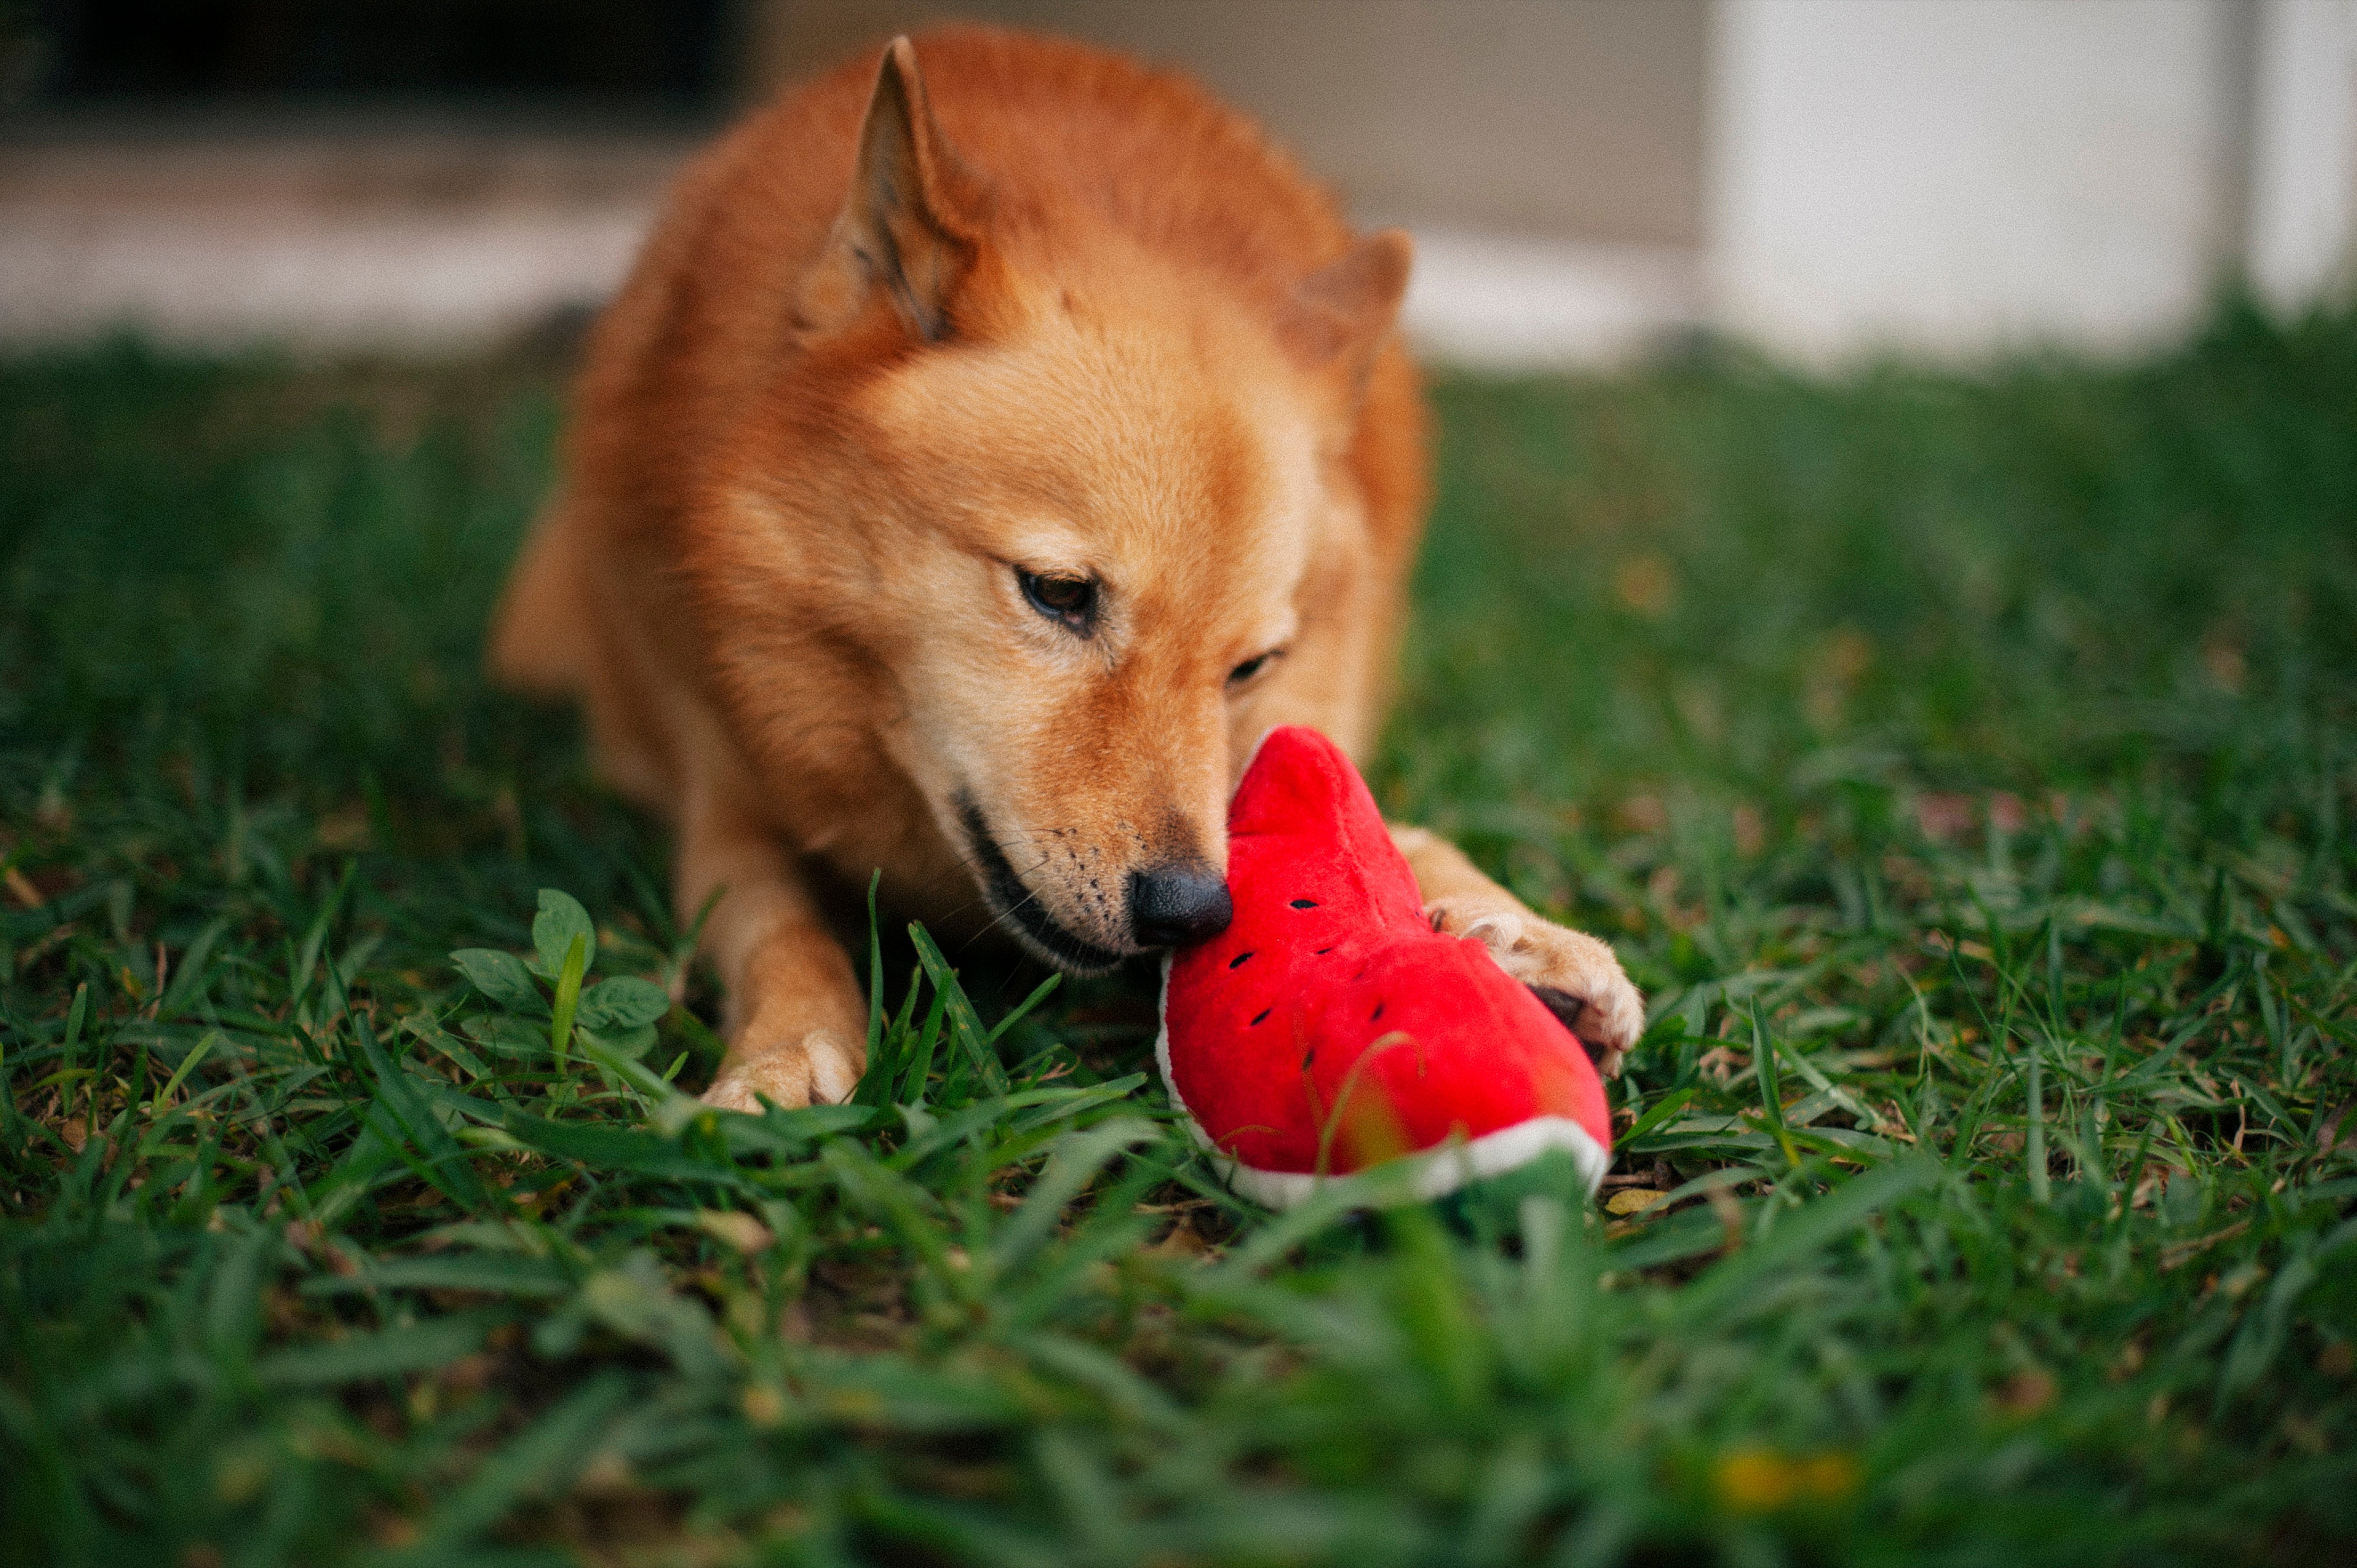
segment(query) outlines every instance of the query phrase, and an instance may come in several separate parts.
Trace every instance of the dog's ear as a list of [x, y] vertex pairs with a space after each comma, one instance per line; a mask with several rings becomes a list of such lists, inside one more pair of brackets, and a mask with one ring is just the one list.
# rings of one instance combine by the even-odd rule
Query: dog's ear
[[796, 301], [796, 324], [810, 331], [848, 325], [879, 294], [887, 297], [908, 330], [922, 341], [939, 341], [950, 334], [952, 299], [979, 254], [988, 192], [952, 149], [933, 121], [912, 45], [904, 35], [887, 46], [860, 132], [850, 190], [821, 257], [803, 279]]
[[1377, 353], [1394, 323], [1413, 262], [1413, 242], [1405, 231], [1382, 231], [1359, 241], [1346, 253], [1298, 284], [1279, 316], [1279, 335], [1297, 359], [1312, 368], [1336, 370], [1347, 378], [1354, 397], [1362, 388]]

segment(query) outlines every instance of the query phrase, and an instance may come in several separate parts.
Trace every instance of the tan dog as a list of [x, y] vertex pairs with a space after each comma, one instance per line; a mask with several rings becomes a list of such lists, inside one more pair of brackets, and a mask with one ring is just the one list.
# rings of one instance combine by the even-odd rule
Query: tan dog
[[[706, 1099], [728, 1108], [845, 1099], [863, 1070], [866, 1012], [850, 959], [821, 918], [822, 896], [881, 876], [885, 899], [952, 936], [994, 925], [1049, 962], [1087, 972], [1226, 924], [1224, 803], [1257, 737], [1280, 722], [1312, 724], [1355, 753], [1371, 743], [1426, 494], [1420, 394], [1391, 329], [1411, 257], [1400, 232], [1355, 240], [1329, 200], [1254, 127], [1187, 81], [1071, 42], [963, 27], [923, 34], [794, 91], [712, 147], [683, 177], [656, 235], [590, 343], [558, 493], [516, 568], [494, 636], [493, 670], [511, 686], [581, 696], [601, 771], [677, 826], [676, 904], [684, 920], [712, 904], [702, 939], [726, 990], [728, 1056]], [[1430, 833], [1396, 829], [1438, 927], [1480, 937], [1612, 1061], [1641, 1028], [1641, 1001], [1603, 942], [1541, 920]]]

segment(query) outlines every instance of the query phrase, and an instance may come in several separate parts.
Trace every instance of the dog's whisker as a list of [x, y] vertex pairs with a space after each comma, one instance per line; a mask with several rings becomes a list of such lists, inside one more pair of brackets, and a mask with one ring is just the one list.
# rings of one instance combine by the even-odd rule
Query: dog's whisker
[[1025, 897], [996, 914], [995, 918], [961, 946], [962, 952], [975, 941], [993, 933], [1014, 918], [1017, 911], [1029, 905], [1040, 902], [1040, 894], [1028, 882], [1029, 872], [1036, 872], [1048, 863], [1044, 855], [1025, 872], [1017, 872], [1017, 879], [1025, 888]]
[[[1014, 881], [1022, 890], [1022, 897], [995, 912], [994, 918], [958, 946], [961, 955], [978, 941], [1017, 925], [1020, 912], [1036, 905], [1045, 911], [1047, 906], [1042, 892], [1033, 883], [1032, 876], [1052, 862], [1058, 845], [1052, 842], [1040, 848], [1040, 840], [1055, 841], [1069, 835], [1071, 829], [1050, 828], [1033, 832], [1017, 829], [1002, 839], [995, 829], [992, 837], [1002, 856], [1007, 847], [1034, 854], [1035, 858], [1020, 869], [1009, 866]], [[954, 913], [962, 913], [977, 903], [989, 903], [989, 895], [986, 890], [978, 898], [966, 901]], [[1052, 913], [1048, 918], [1054, 923]]]
[[[994, 918], [958, 945], [956, 950], [962, 955], [975, 943], [997, 931], [1026, 907], [1040, 900], [1040, 895], [1029, 878], [1051, 862], [1054, 848], [1039, 849], [1032, 843], [1017, 843], [1015, 847], [1036, 854], [1036, 858], [1015, 873], [1018, 884], [1024, 888], [1025, 897], [1004, 910], [994, 910]], [[989, 892], [978, 887], [973, 896], [948, 908], [936, 922], [945, 924], [958, 919], [978, 907], [990, 908]], [[1031, 841], [1039, 835], [1021, 833], [1020, 838]], [[1052, 836], [1065, 830], [1050, 829], [1044, 832]]]

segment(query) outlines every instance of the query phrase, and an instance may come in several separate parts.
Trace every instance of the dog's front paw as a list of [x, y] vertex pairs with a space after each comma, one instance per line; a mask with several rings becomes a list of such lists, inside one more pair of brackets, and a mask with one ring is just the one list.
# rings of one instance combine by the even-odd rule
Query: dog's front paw
[[760, 1114], [762, 1097], [782, 1109], [800, 1109], [815, 1103], [837, 1103], [849, 1100], [866, 1066], [864, 1044], [846, 1044], [827, 1029], [813, 1029], [780, 1039], [763, 1032], [757, 1019], [729, 1049], [721, 1070], [702, 1098], [713, 1107]]
[[1506, 972], [1530, 988], [1576, 1034], [1603, 1073], [1617, 1076], [1622, 1057], [1643, 1031], [1643, 1003], [1609, 946], [1593, 936], [1549, 922], [1493, 898], [1473, 895], [1436, 899], [1424, 911], [1437, 932], [1480, 940]]

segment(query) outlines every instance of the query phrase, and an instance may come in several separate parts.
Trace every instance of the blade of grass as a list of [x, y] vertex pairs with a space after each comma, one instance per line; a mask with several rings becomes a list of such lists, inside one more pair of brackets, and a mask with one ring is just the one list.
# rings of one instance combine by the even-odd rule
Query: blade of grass
[[587, 938], [577, 933], [571, 938], [554, 989], [552, 1008], [550, 1032], [551, 1048], [561, 1068], [569, 1058], [574, 1031], [574, 1023], [587, 961]]
[[1785, 1122], [1781, 1096], [1781, 1078], [1778, 1069], [1778, 1048], [1766, 1032], [1756, 998], [1749, 1007], [1753, 1044], [1752, 1057], [1758, 1079], [1763, 1122], [1786, 1158], [1788, 1166], [1797, 1166], [1801, 1161]]
[[999, 1099], [1007, 1093], [1008, 1082], [989, 1035], [983, 1028], [954, 972], [921, 925], [912, 922], [909, 929], [920, 962], [946, 1011], [952, 1034], [965, 1053], [989, 1096]]

